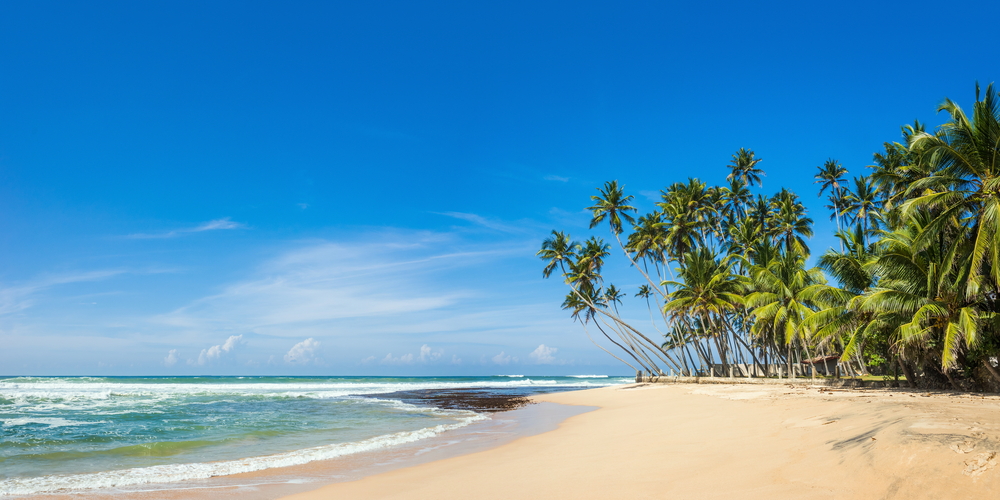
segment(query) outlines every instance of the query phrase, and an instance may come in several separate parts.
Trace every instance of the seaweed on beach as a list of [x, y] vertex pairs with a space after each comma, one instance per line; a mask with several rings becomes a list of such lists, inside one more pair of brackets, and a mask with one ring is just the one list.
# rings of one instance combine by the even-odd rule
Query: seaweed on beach
[[444, 409], [453, 409], [492, 413], [512, 410], [526, 406], [532, 403], [530, 399], [522, 395], [505, 393], [485, 388], [470, 388], [468, 389], [427, 389], [398, 392], [376, 395], [380, 398], [398, 399], [407, 403], [422, 406], [432, 406]]

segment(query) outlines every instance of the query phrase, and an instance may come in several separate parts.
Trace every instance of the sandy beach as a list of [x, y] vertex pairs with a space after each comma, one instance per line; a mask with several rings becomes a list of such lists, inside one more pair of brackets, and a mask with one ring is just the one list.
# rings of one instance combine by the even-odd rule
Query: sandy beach
[[974, 498], [1000, 490], [1000, 401], [1000, 397], [989, 395], [838, 389], [799, 386], [673, 385], [648, 384], [543, 395], [534, 399], [569, 405], [592, 405], [600, 409], [568, 418], [554, 431], [523, 438], [496, 448], [383, 473], [286, 497], [290, 500], [361, 499], [651, 498], [665, 499], [714, 498]]

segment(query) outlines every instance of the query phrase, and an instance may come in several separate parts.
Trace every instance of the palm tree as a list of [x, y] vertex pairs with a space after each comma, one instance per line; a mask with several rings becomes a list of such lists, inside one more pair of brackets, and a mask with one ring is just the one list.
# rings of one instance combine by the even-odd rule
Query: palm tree
[[748, 188], [747, 184], [740, 179], [733, 178], [728, 186], [722, 187], [719, 191], [725, 206], [725, 212], [729, 223], [747, 216], [747, 207], [753, 202], [753, 196]]
[[[586, 326], [588, 322], [594, 319], [596, 315], [596, 309], [586, 301], [580, 298], [579, 294], [571, 292], [566, 297], [561, 308], [571, 310], [571, 316], [574, 321], [580, 321], [589, 340], [596, 346], [605, 352], [628, 366], [638, 372], [639, 370], [635, 366], [619, 357], [595, 341], [591, 336]], [[636, 363], [642, 366], [634, 355], [627, 349], [613, 339], [595, 322], [595, 324], [608, 340], [631, 356]], [[591, 304], [597, 298], [592, 296]], [[584, 317], [579, 317], [582, 312]]]
[[783, 246], [786, 252], [797, 252], [808, 256], [810, 250], [804, 239], [811, 237], [813, 233], [811, 227], [813, 220], [805, 216], [806, 209], [798, 200], [797, 196], [784, 189], [774, 196], [771, 201], [772, 211], [769, 218], [770, 232], [775, 241]]
[[814, 176], [815, 180], [814, 183], [820, 183], [820, 189], [818, 195], [821, 197], [829, 188], [830, 192], [829, 198], [833, 207], [833, 213], [837, 223], [837, 230], [841, 231], [840, 214], [842, 208], [840, 201], [842, 197], [842, 186], [845, 181], [844, 176], [848, 171], [838, 162], [831, 158], [826, 161], [822, 167], [817, 167], [819, 172]]
[[937, 214], [913, 243], [922, 248], [943, 237], [956, 220], [961, 220], [967, 236], [973, 242], [972, 250], [962, 264], [967, 278], [964, 293], [969, 300], [996, 289], [1000, 280], [1000, 170], [1000, 103], [991, 83], [981, 100], [978, 82], [976, 88], [976, 100], [971, 118], [953, 101], [946, 99], [937, 109], [949, 113], [951, 119], [941, 127], [941, 134], [918, 133], [912, 139], [909, 149], [919, 152], [920, 162], [930, 165], [936, 172], [931, 176], [913, 183], [908, 191], [912, 193], [928, 192], [903, 204], [904, 217], [918, 211], [931, 211]]
[[569, 235], [563, 232], [553, 230], [551, 236], [543, 241], [542, 248], [535, 254], [542, 259], [548, 261], [543, 270], [543, 277], [548, 278], [556, 267], [561, 267], [566, 273], [566, 264], [573, 261], [576, 257], [576, 253], [580, 248], [580, 244], [571, 240]]
[[845, 200], [846, 204], [841, 205], [842, 212], [849, 217], [852, 223], [859, 223], [863, 228], [863, 235], [867, 237], [873, 229], [878, 229], [881, 224], [880, 205], [876, 188], [868, 176], [854, 178], [854, 189], [849, 192]]
[[750, 186], [762, 185], [760, 178], [765, 175], [763, 171], [755, 166], [762, 160], [755, 157], [755, 153], [751, 150], [741, 148], [736, 154], [732, 155], [732, 162], [727, 166], [731, 169], [731, 173], [727, 177], [728, 182], [737, 179]]
[[792, 364], [794, 359], [793, 354], [798, 354], [798, 349], [792, 349], [797, 345], [810, 357], [809, 346], [811, 339], [811, 331], [804, 323], [805, 319], [815, 312], [816, 305], [812, 302], [818, 291], [816, 285], [825, 285], [825, 279], [819, 268], [805, 269], [806, 256], [801, 252], [789, 251], [771, 260], [764, 266], [754, 266], [751, 270], [751, 292], [745, 300], [755, 319], [751, 332], [754, 336], [767, 338], [774, 343], [784, 343], [787, 350], [786, 360], [790, 374], [794, 375]]
[[590, 223], [590, 228], [594, 228], [607, 218], [612, 232], [616, 237], [622, 232], [622, 219], [631, 224], [636, 223], [630, 212], [637, 212], [636, 208], [628, 204], [633, 200], [633, 196], [624, 194], [623, 186], [619, 186], [617, 180], [606, 182], [603, 188], [598, 188], [600, 195], [590, 196], [595, 205], [586, 208], [592, 211], [593, 217]]
[[[623, 220], [634, 226], [636, 221], [630, 212], [637, 212], [637, 209], [629, 204], [635, 197], [624, 194], [623, 186], [619, 186], [617, 180], [605, 182], [604, 188], [598, 188], [600, 195], [590, 196], [595, 205], [586, 208], [592, 211], [592, 217], [589, 228], [594, 228], [606, 219], [614, 236], [628, 259], [634, 266], [638, 267], [627, 246], [622, 241], [619, 235], [623, 232], [622, 224]], [[639, 269], [649, 283], [655, 286], [654, 282], [643, 269]]]
[[712, 230], [707, 226], [714, 221], [717, 214], [716, 194], [703, 182], [695, 178], [690, 178], [687, 183], [675, 183], [662, 193], [663, 201], [657, 204], [663, 215], [661, 226], [665, 231], [663, 242], [664, 249], [671, 259], [682, 262], [685, 255], [692, 249], [705, 242], [706, 233], [711, 234]]
[[669, 294], [669, 300], [662, 309], [674, 319], [698, 320], [707, 330], [710, 336], [715, 342], [722, 366], [728, 367], [727, 353], [731, 350], [721, 339], [725, 338], [721, 333], [724, 326], [725, 315], [735, 311], [743, 304], [742, 291], [742, 277], [731, 273], [731, 263], [721, 261], [706, 248], [702, 247], [690, 252], [686, 258], [679, 275], [682, 281], [669, 282], [675, 289]]

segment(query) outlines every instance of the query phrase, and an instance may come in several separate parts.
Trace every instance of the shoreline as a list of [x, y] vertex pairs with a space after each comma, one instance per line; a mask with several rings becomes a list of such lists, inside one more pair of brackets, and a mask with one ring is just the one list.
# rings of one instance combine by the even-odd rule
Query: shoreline
[[1000, 397], [993, 395], [815, 387], [772, 385], [731, 385], [641, 384], [534, 396], [536, 401], [595, 406], [600, 409], [567, 418], [554, 431], [521, 438], [491, 449], [399, 469], [286, 497], [282, 500], [322, 500], [338, 498], [497, 498], [727, 498], [737, 495], [766, 498], [968, 498], [1000, 490]]
[[42, 493], [4, 497], [15, 499], [75, 500], [82, 498], [97, 500], [195, 499], [213, 500], [218, 499], [271, 500], [341, 482], [358, 480], [369, 476], [486, 450], [529, 436], [553, 430], [562, 420], [594, 408], [533, 401], [532, 404], [505, 411], [488, 411], [489, 418], [421, 440], [381, 449], [296, 465], [201, 479], [192, 479], [179, 482], [119, 488]]

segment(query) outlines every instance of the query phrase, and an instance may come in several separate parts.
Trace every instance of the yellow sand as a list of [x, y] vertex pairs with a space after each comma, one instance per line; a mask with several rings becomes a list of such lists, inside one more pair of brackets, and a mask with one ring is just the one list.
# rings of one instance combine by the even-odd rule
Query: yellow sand
[[402, 469], [287, 497], [294, 500], [393, 499], [649, 498], [662, 499], [939, 498], [996, 498], [1000, 491], [1000, 399], [995, 396], [957, 395], [877, 391], [837, 390], [781, 386], [689, 385], [647, 385], [636, 387], [617, 387], [542, 396], [537, 399], [567, 404], [594, 405], [602, 409], [569, 418], [555, 431], [524, 438], [491, 450]]

